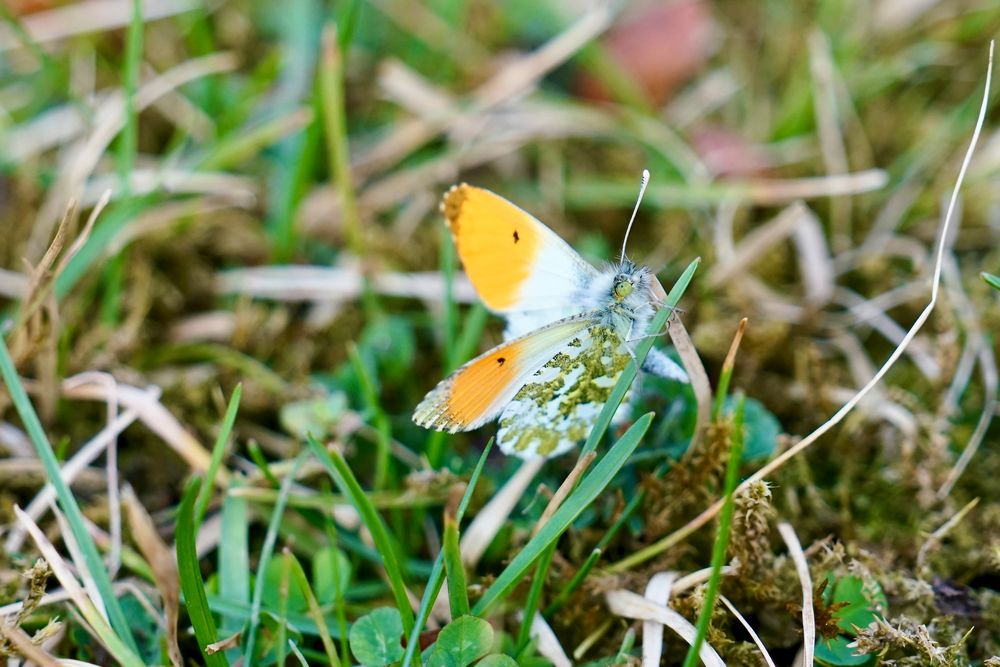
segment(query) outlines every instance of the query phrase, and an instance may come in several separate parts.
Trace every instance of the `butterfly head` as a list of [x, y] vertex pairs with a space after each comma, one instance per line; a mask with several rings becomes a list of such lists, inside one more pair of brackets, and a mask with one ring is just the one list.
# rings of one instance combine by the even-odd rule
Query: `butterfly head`
[[614, 275], [611, 286], [610, 295], [614, 302], [627, 304], [636, 299], [641, 299], [649, 289], [651, 283], [654, 279], [651, 273], [647, 267], [638, 265], [629, 260], [625, 259], [613, 267]]

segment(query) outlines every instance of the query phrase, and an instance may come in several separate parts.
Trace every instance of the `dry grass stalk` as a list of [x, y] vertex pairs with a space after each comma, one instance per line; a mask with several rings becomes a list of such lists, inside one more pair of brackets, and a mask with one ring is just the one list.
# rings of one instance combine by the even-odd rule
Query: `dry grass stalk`
[[[663, 623], [647, 620], [642, 622], [642, 667], [658, 667], [661, 661], [663, 640]], [[661, 572], [654, 575], [647, 584], [645, 592], [645, 597], [652, 602], [665, 607], [669, 605], [670, 594], [673, 583], [677, 576], [675, 572]]]
[[526, 491], [529, 485], [544, 465], [545, 458], [526, 459], [514, 474], [481, 510], [463, 532], [460, 543], [460, 548], [463, 562], [469, 570], [473, 571], [486, 549]]
[[549, 520], [575, 486], [578, 480], [596, 458], [596, 452], [589, 452], [579, 459], [550, 500], [532, 531], [533, 538]]
[[[137, 412], [138, 419], [167, 444], [195, 471], [203, 473], [207, 471], [211, 457], [209, 453], [179, 421], [176, 417], [167, 410], [152, 393], [145, 389], [123, 384], [117, 384], [115, 389], [120, 406]], [[67, 378], [63, 383], [63, 396], [75, 400], [95, 400], [104, 402], [108, 401], [108, 388], [83, 375]], [[215, 482], [223, 486], [228, 483], [228, 472], [224, 469], [220, 469]]]
[[15, 647], [22, 656], [40, 667], [60, 667], [60, 662], [39, 646], [34, 643], [29, 635], [19, 627], [0, 624], [0, 639], [5, 640]]
[[[675, 632], [689, 644], [693, 644], [696, 633], [695, 626], [676, 611], [666, 606], [657, 604], [631, 591], [620, 589], [607, 592], [605, 598], [609, 608], [614, 614], [622, 617], [645, 621], [654, 621], [669, 628]], [[699, 656], [706, 667], [726, 667], [719, 655], [707, 642], [703, 642], [699, 652]]]
[[179, 667], [184, 663], [178, 643], [178, 626], [180, 595], [179, 577], [173, 550], [161, 539], [151, 518], [130, 487], [126, 486], [122, 497], [126, 508], [133, 537], [139, 549], [152, 571], [157, 588], [163, 600], [168, 655], [174, 667]]
[[972, 500], [963, 507], [951, 517], [929, 536], [921, 546], [917, 554], [916, 563], [917, 570], [919, 571], [924, 567], [927, 556], [931, 549], [937, 547], [948, 533], [963, 520], [968, 513], [978, 505], [980, 499], [977, 497]]
[[790, 524], [783, 522], [776, 527], [785, 542], [793, 561], [800, 581], [802, 592], [803, 655], [803, 664], [807, 667], [814, 667], [814, 650], [816, 639], [816, 631], [815, 616], [813, 604], [813, 588], [807, 562], [801, 546], [793, 528]]
[[[239, 294], [282, 301], [351, 301], [358, 298], [364, 285], [364, 278], [359, 267], [336, 267], [291, 266], [287, 267], [261, 267], [229, 270], [217, 275], [216, 291], [222, 294]], [[414, 298], [434, 302], [444, 301], [445, 292], [444, 278], [439, 271], [414, 273], [381, 273], [372, 277], [369, 288], [381, 295]], [[453, 277], [453, 298], [460, 303], [472, 303], [477, 301], [475, 291], [464, 274]]]
[[[814, 30], [809, 36], [809, 58], [812, 81], [813, 107], [824, 165], [827, 173], [833, 175], [841, 175], [849, 172], [848, 156], [838, 111], [839, 109], [836, 86], [836, 70], [828, 38], [820, 30]], [[839, 252], [851, 247], [851, 202], [849, 198], [835, 197], [831, 202], [832, 245]]]
[[[132, 16], [132, 0], [84, 0], [80, 2], [30, 14], [22, 19], [22, 26], [33, 41], [42, 44], [59, 41], [72, 36], [121, 28], [127, 26]], [[141, 14], [144, 21], [148, 22], [196, 9], [201, 5], [195, 0], [143, 0]], [[0, 53], [19, 48], [22, 43], [7, 25], [0, 25]]]
[[969, 339], [975, 341], [976, 356], [982, 377], [984, 394], [983, 408], [974, 430], [961, 454], [938, 491], [937, 498], [942, 499], [948, 495], [978, 450], [996, 413], [998, 404], [997, 394], [1000, 387], [997, 364], [992, 345], [992, 336], [984, 334], [974, 306], [962, 288], [961, 277], [957, 261], [953, 255], [949, 254], [943, 272], [945, 284], [949, 286], [955, 309]]
[[768, 667], [776, 667], [774, 662], [759, 636], [745, 618], [729, 600], [724, 596], [720, 595], [720, 599], [727, 608], [737, 619], [749, 634], [761, 653], [761, 655]]
[[698, 449], [698, 445], [710, 420], [713, 394], [708, 376], [703, 364], [688, 333], [681, 320], [678, 318], [669, 322], [668, 333], [674, 346], [689, 377], [691, 386], [695, 394], [697, 406], [697, 417], [694, 433], [685, 455]]
[[[572, 663], [562, 647], [554, 632], [545, 620], [541, 613], [536, 613], [532, 620], [530, 631], [530, 636], [535, 642], [538, 653], [549, 661], [556, 667], [571, 667]], [[523, 616], [523, 613], [518, 616]]]
[[[88, 465], [98, 458], [113, 439], [135, 421], [138, 416], [134, 410], [126, 410], [80, 448], [61, 468], [61, 475], [67, 484], [72, 484], [75, 479], [86, 470]], [[47, 483], [26, 507], [25, 514], [37, 522], [55, 498], [54, 488]], [[25, 536], [23, 528], [14, 525], [8, 534], [3, 547], [9, 552], [19, 551]]]
[[[79, 140], [69, 152], [68, 156], [60, 166], [59, 173], [37, 215], [24, 253], [31, 262], [40, 257], [59, 214], [73, 194], [80, 191], [113, 140], [124, 126], [125, 120], [124, 105], [119, 91], [108, 97], [95, 111], [93, 128], [89, 135]], [[136, 93], [135, 106], [137, 113], [165, 95], [194, 80], [233, 69], [237, 63], [231, 54], [211, 54], [187, 61], [144, 83]]]
[[[707, 284], [711, 287], [719, 287], [730, 282], [738, 275], [746, 273], [752, 263], [777, 244], [788, 237], [798, 225], [805, 221], [808, 209], [803, 203], [797, 202], [782, 210], [776, 217], [745, 235], [738, 245], [734, 245], [732, 237], [726, 234], [716, 236], [716, 249], [719, 256], [717, 263], [710, 269], [706, 277]], [[724, 225], [718, 229], [727, 229]], [[727, 251], [732, 246], [732, 252]]]

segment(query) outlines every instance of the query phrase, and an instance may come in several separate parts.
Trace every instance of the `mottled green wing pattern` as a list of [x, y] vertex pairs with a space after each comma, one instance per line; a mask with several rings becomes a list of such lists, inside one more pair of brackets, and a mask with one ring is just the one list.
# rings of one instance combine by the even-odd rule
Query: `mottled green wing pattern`
[[593, 326], [573, 338], [524, 385], [501, 413], [497, 443], [504, 452], [524, 458], [551, 457], [566, 452], [587, 436], [619, 377], [631, 358], [620, 336], [608, 327]]

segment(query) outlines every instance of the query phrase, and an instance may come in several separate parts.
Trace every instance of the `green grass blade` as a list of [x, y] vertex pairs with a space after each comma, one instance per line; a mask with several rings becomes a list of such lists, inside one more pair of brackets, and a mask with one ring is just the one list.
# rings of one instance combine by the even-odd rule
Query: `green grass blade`
[[408, 636], [413, 627], [414, 619], [406, 592], [402, 567], [395, 546], [392, 542], [385, 524], [375, 508], [371, 503], [341, 454], [336, 451], [328, 452], [315, 438], [309, 437], [308, 442], [313, 453], [327, 471], [342, 493], [350, 497], [370, 533], [377, 549], [382, 557], [396, 603], [403, 621], [404, 631]]
[[616, 442], [542, 528], [521, 550], [497, 578], [473, 608], [473, 614], [482, 616], [517, 584], [531, 566], [549, 545], [555, 542], [572, 523], [606, 487], [635, 450], [651, 423], [653, 413], [647, 413], [634, 423], [622, 437]]
[[542, 590], [556, 549], [557, 541], [553, 541], [544, 551], [538, 562], [529, 592], [524, 605], [524, 616], [521, 621], [516, 644], [516, 650], [519, 655], [527, 647], [530, 640], [530, 630], [539, 606]]
[[307, 600], [308, 614], [316, 625], [329, 665], [336, 667], [340, 667], [340, 663], [331, 633], [329, 631], [320, 606], [314, 592], [305, 575], [303, 568], [293, 554], [289, 551], [286, 556], [291, 562], [291, 574], [292, 578]]
[[[402, 667], [409, 667], [419, 644], [419, 636], [430, 614], [431, 608], [439, 593], [444, 577], [443, 551], [438, 554], [424, 592], [413, 629], [408, 636], [407, 646], [403, 661]], [[472, 474], [462, 499], [456, 512], [456, 524], [460, 524], [479, 480], [489, 454], [495, 441], [491, 438], [484, 449]]]
[[713, 549], [712, 562], [712, 572], [707, 584], [703, 605], [697, 621], [695, 639], [689, 648], [683, 667], [695, 667], [699, 657], [699, 650], [706, 636], [717, 597], [721, 580], [721, 572], [725, 559], [732, 519], [734, 502], [733, 495], [739, 479], [739, 469], [743, 446], [743, 431], [745, 399], [740, 395], [734, 412], [730, 451], [727, 465], [725, 483], [725, 503], [721, 512], [719, 526]]
[[[218, 549], [219, 596], [229, 602], [250, 607], [249, 521], [248, 514], [248, 504], [245, 499], [228, 494], [224, 497], [221, 513], [221, 536]], [[237, 633], [243, 626], [243, 616], [222, 613], [221, 618], [222, 633], [227, 636]], [[227, 650], [227, 657], [233, 661], [239, 658], [239, 652], [237, 648]]]
[[143, 47], [143, 31], [142, 0], [133, 0], [131, 20], [126, 35], [126, 49], [123, 76], [125, 119], [117, 148], [117, 164], [120, 186], [126, 200], [131, 190], [130, 178], [134, 168], [138, 142], [138, 126], [135, 99]]
[[296, 458], [292, 467], [281, 484], [279, 496], [272, 513], [259, 558], [251, 607], [251, 615], [246, 633], [246, 639], [243, 655], [243, 665], [249, 665], [256, 664], [254, 653], [257, 631], [260, 619], [260, 612], [263, 600], [265, 574], [277, 540], [280, 525], [287, 503], [287, 498], [298, 471], [305, 457], [305, 451]]
[[[586, 441], [580, 452], [581, 457], [594, 450], [607, 430], [613, 417], [637, 373], [636, 363], [641, 365], [655, 341], [655, 336], [647, 335], [635, 350], [635, 361], [627, 366], [612, 391]], [[648, 329], [648, 334], [656, 334], [661, 331], [689, 285], [701, 261], [700, 258], [691, 262], [672, 287], [663, 305], [655, 315]]]
[[1000, 276], [999, 276], [985, 272], [981, 272], [981, 276], [985, 282], [995, 289], [1000, 291]]
[[[341, 217], [349, 245], [354, 254], [361, 256], [365, 253], [356, 201], [350, 159], [344, 95], [344, 47], [338, 39], [338, 29], [336, 23], [329, 23], [322, 37], [322, 41], [319, 77], [319, 91], [327, 152], [327, 159], [335, 190], [339, 196]], [[356, 15], [356, 11], [347, 16]]]
[[200, 525], [204, 518], [211, 495], [214, 480], [221, 464], [227, 442], [231, 433], [239, 406], [242, 393], [242, 384], [238, 384], [234, 391], [229, 403], [217, 438], [214, 444], [209, 465], [206, 476], [206, 483], [201, 490], [195, 507], [195, 525]]
[[376, 433], [376, 461], [373, 486], [377, 491], [387, 488], [391, 463], [391, 424], [380, 403], [374, 379], [355, 345], [351, 344], [348, 349], [349, 357], [359, 383], [366, 406], [372, 413], [372, 418]]
[[459, 547], [459, 535], [458, 524], [454, 518], [446, 515], [445, 520], [443, 544], [444, 561], [448, 586], [449, 601], [452, 618], [457, 618], [469, 614], [470, 610], [464, 568]]
[[202, 657], [207, 667], [226, 667], [229, 663], [223, 652], [208, 654], [204, 648], [217, 640], [218, 636], [214, 620], [209, 608], [195, 545], [196, 541], [197, 525], [195, 521], [194, 507], [202, 482], [199, 477], [190, 480], [184, 492], [177, 519], [176, 534], [176, 552], [179, 577], [185, 605], [194, 630]]
[[139, 652], [127, 619], [116, 597], [107, 571], [95, 544], [88, 531], [80, 508], [61, 474], [59, 464], [37, 415], [23, 387], [3, 337], [0, 335], [0, 373], [10, 393], [11, 401], [19, 415], [45, 471], [47, 482], [53, 486], [59, 505], [65, 516], [103, 602], [112, 627], [128, 647], [135, 653]]

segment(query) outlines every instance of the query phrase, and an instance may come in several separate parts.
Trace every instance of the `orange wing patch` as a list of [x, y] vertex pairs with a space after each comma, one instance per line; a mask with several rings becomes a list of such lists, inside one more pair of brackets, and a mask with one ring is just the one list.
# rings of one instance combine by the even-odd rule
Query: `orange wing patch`
[[441, 391], [430, 414], [422, 413], [422, 406], [418, 407], [415, 418], [421, 426], [452, 431], [465, 430], [488, 418], [490, 409], [494, 404], [502, 388], [513, 385], [523, 365], [523, 355], [517, 342], [494, 349], [478, 358], [463, 368], [439, 387]]
[[521, 287], [534, 270], [547, 230], [533, 217], [501, 197], [483, 189], [461, 184], [450, 189], [443, 198], [442, 209], [466, 272], [486, 306], [501, 311], [514, 307], [521, 298]]
[[437, 385], [419, 404], [413, 414], [413, 420], [417, 425], [427, 428], [452, 432], [476, 428], [493, 418], [501, 411], [530, 377], [593, 321], [593, 314], [584, 314], [555, 322], [522, 337], [500, 345], [469, 362]]

